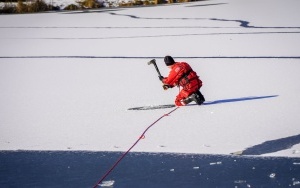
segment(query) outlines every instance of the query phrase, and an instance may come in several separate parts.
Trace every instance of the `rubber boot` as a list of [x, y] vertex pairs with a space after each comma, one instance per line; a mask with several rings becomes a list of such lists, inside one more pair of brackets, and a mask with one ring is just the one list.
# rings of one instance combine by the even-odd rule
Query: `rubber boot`
[[[196, 93], [198, 97], [199, 101], [199, 103], [203, 104], [202, 103], [206, 100], [205, 99], [201, 92], [198, 90]], [[197, 102], [197, 104], [198, 104], [198, 103]]]
[[186, 105], [193, 101], [193, 100], [190, 96], [188, 97], [187, 98], [182, 100], [182, 102]]

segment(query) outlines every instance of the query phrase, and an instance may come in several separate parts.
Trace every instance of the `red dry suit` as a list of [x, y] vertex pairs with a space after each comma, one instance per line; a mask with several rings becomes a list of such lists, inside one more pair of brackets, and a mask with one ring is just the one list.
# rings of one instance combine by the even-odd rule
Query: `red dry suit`
[[170, 66], [171, 69], [168, 76], [162, 80], [163, 83], [172, 87], [176, 86], [180, 86], [183, 88], [182, 89], [176, 97], [175, 102], [176, 106], [182, 106], [181, 100], [182, 100], [188, 97], [200, 89], [202, 85], [202, 81], [199, 78], [196, 72], [194, 72], [190, 66], [190, 65], [185, 62], [175, 62], [174, 64]]

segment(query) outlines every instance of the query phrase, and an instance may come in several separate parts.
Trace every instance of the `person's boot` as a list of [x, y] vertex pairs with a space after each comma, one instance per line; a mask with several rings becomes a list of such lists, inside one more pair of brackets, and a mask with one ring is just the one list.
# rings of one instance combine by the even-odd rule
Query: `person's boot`
[[197, 103], [197, 104], [201, 104], [199, 103], [201, 102], [196, 93], [194, 93], [185, 99], [183, 99], [183, 102], [185, 105], [188, 104], [193, 101]]
[[197, 103], [196, 104], [200, 105], [204, 103], [203, 102], [205, 101], [205, 99], [204, 97], [199, 90], [198, 91], [194, 93], [185, 99], [182, 100], [185, 105], [188, 104], [193, 101]]
[[187, 97], [187, 98], [182, 100], [182, 102], [186, 105], [193, 101], [194, 100], [190, 97], [192, 96]]
[[188, 98], [192, 98], [191, 99], [197, 103], [195, 104], [201, 105], [204, 101], [201, 100], [199, 96], [195, 93], [193, 94]]
[[[206, 100], [205, 99], [201, 92], [198, 90], [196, 93], [198, 97], [197, 98], [199, 99], [199, 103], [203, 104], [202, 103]], [[197, 104], [198, 104], [198, 103], [197, 102]]]

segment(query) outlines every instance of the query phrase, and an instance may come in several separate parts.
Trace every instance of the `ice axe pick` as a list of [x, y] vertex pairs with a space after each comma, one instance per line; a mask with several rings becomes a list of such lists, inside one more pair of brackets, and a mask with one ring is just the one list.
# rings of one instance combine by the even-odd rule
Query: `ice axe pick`
[[159, 76], [159, 77], [163, 77], [162, 76], [160, 72], [156, 63], [156, 61], [157, 60], [153, 59], [147, 63], [148, 65], [153, 64]]

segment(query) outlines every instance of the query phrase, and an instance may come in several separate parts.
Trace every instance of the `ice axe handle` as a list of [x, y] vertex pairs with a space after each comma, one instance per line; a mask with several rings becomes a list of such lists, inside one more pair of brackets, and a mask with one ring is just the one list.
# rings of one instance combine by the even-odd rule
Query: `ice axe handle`
[[163, 77], [162, 76], [157, 66], [156, 61], [157, 60], [153, 59], [147, 63], [149, 64], [147, 65], [153, 64], [159, 76], [159, 77]]

